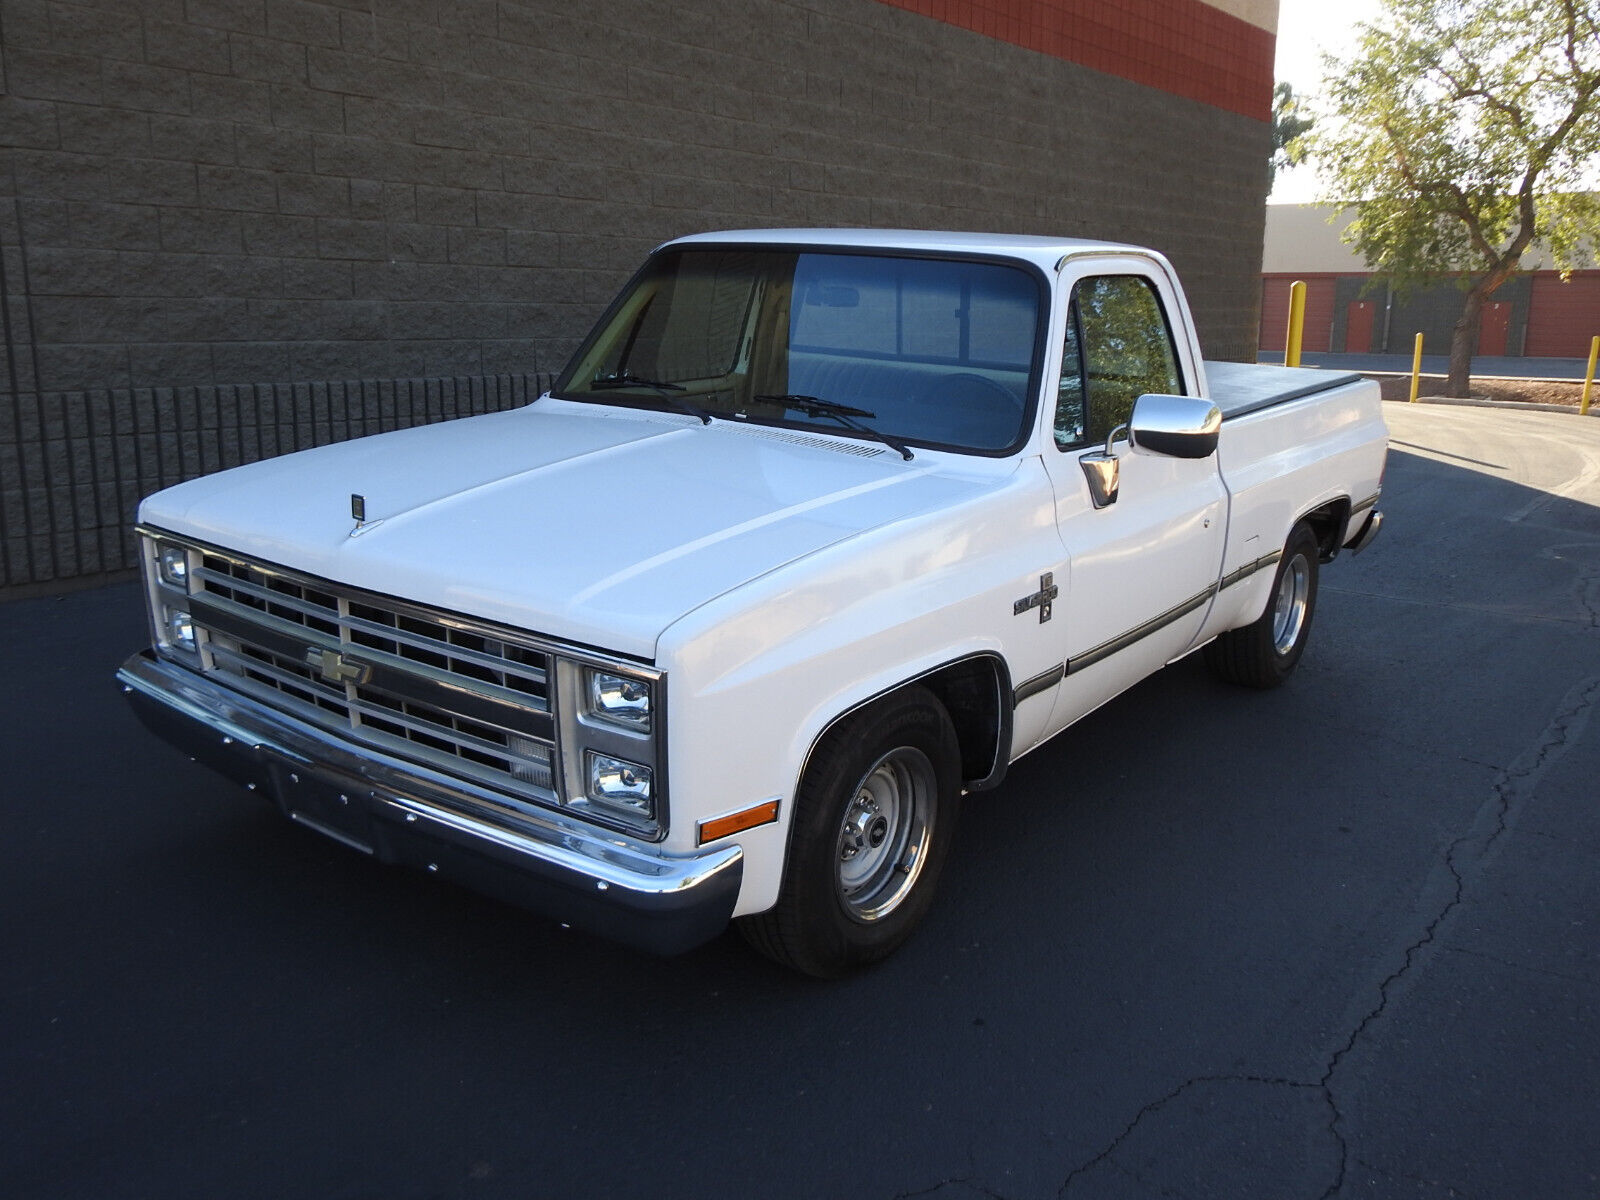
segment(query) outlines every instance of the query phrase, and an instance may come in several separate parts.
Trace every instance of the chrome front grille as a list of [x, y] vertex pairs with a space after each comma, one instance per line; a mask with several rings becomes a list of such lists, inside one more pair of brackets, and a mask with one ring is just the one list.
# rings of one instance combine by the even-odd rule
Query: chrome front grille
[[394, 601], [208, 550], [194, 571], [190, 603], [195, 624], [205, 635], [205, 669], [238, 688], [313, 723], [413, 759], [473, 777], [499, 790], [543, 804], [557, 803], [555, 781], [559, 776], [552, 702], [552, 652], [511, 635], [444, 613]]

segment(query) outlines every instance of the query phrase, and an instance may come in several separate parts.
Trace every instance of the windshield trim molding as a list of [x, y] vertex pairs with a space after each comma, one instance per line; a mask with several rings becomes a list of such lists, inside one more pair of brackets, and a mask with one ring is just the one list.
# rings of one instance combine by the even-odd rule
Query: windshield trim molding
[[[1037, 425], [1043, 372], [1049, 348], [1053, 282], [1045, 270], [1028, 258], [998, 253], [933, 250], [925, 248], [780, 241], [744, 241], [734, 238], [723, 240], [668, 241], [657, 247], [620, 289], [566, 363], [548, 394], [567, 401], [663, 411], [665, 407], [658, 396], [628, 396], [614, 391], [601, 397], [564, 391], [574, 370], [589, 354], [636, 287], [662, 255], [721, 252], [832, 255], [861, 258], [897, 258], [937, 262], [980, 263], [1020, 270], [1034, 282], [1038, 302], [1036, 327], [1018, 435], [1009, 445], [992, 450], [929, 440], [893, 431], [894, 435], [909, 446], [976, 457], [1000, 459], [1016, 455], [1030, 442]], [[732, 423], [760, 425], [870, 441], [878, 439], [838, 426], [831, 428], [748, 416]]]

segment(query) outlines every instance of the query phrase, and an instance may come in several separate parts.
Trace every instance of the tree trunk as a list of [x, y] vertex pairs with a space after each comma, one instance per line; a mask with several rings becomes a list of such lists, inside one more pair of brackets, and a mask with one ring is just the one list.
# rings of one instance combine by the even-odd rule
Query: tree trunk
[[1481, 280], [1466, 294], [1462, 314], [1453, 329], [1450, 349], [1449, 372], [1445, 387], [1445, 395], [1454, 398], [1468, 398], [1472, 358], [1476, 348], [1482, 307], [1489, 291], [1484, 285], [1488, 280]]

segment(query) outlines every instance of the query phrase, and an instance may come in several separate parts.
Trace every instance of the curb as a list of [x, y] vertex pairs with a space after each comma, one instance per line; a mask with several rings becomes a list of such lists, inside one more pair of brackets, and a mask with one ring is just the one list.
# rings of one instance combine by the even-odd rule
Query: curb
[[[1485, 399], [1463, 399], [1420, 395], [1415, 403], [1454, 406], [1565, 413], [1575, 416], [1581, 415], [1577, 406], [1532, 402], [1504, 401]], [[1594, 417], [1600, 416], [1600, 405], [1592, 405], [1587, 416]], [[1389, 403], [1409, 403], [1402, 400]]]
[[[1584, 381], [1584, 376], [1561, 376], [1541, 375], [1537, 376], [1515, 375], [1492, 375], [1473, 372], [1470, 379], [1496, 382], [1517, 383], [1538, 383], [1575, 384], [1581, 387]], [[1403, 378], [1409, 379], [1412, 372], [1408, 369], [1395, 371], [1379, 370], [1353, 372], [1368, 377]], [[1440, 373], [1422, 372], [1423, 378], [1441, 380], [1446, 377]]]

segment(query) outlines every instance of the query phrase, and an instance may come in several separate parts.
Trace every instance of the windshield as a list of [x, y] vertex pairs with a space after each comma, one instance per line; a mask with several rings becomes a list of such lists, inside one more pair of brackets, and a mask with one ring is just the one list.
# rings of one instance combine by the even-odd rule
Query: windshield
[[561, 398], [659, 407], [709, 417], [781, 425], [991, 454], [1005, 452], [1022, 441], [1038, 338], [1041, 285], [1021, 266], [974, 260], [752, 249], [678, 248], [656, 255], [621, 296], [552, 390]]

